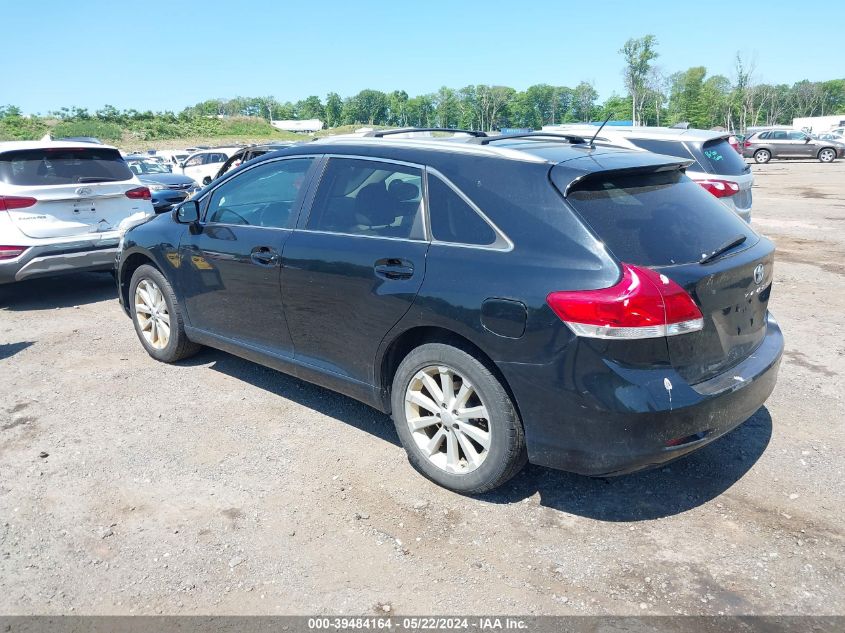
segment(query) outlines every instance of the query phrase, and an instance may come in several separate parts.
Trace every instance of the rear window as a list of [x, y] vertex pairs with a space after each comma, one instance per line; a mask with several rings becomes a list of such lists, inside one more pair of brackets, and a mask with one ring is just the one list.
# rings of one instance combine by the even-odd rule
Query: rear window
[[0, 154], [0, 181], [11, 185], [26, 186], [60, 185], [130, 180], [134, 176], [117, 150], [106, 148], [73, 148], [67, 149], [41, 148], [7, 152]]
[[633, 175], [600, 174], [579, 183], [566, 198], [618, 260], [628, 263], [649, 266], [664, 266], [694, 262], [741, 234], [747, 236], [746, 247], [751, 245], [759, 239], [747, 223], [725, 207], [701, 187], [680, 172], [671, 171]]
[[709, 167], [708, 171], [715, 174], [728, 175], [741, 175], [747, 173], [750, 169], [739, 153], [731, 146], [727, 140], [723, 138], [705, 142], [702, 147], [702, 153], [704, 157], [705, 166]]

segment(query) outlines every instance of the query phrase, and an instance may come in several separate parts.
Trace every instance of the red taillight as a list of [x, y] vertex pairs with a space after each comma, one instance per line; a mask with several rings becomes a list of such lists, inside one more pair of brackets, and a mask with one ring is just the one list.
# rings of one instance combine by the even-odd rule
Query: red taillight
[[9, 210], [25, 208], [33, 206], [37, 203], [37, 199], [29, 197], [5, 196], [0, 196], [0, 210]]
[[734, 182], [714, 179], [709, 179], [696, 182], [701, 186], [717, 198], [723, 198], [732, 196], [739, 192], [740, 188], [738, 184]]
[[16, 258], [26, 251], [28, 247], [24, 246], [14, 246], [0, 245], [0, 260], [4, 260]]
[[747, 148], [751, 147], [751, 141], [749, 140], [745, 140], [744, 143], [744, 147]]
[[664, 275], [647, 268], [622, 263], [622, 281], [609, 288], [581, 291], [564, 291], [549, 293], [547, 303], [558, 316], [579, 336], [609, 339], [631, 339], [654, 338], [676, 335], [703, 329], [702, 313], [689, 295], [675, 282]]
[[132, 199], [147, 200], [151, 200], [151, 193], [148, 187], [138, 187], [133, 189], [132, 189], [125, 192], [126, 197]]

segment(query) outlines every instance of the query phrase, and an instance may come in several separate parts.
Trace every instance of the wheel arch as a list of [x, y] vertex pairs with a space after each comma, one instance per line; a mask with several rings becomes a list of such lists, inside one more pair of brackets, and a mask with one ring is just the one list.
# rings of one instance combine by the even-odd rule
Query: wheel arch
[[150, 265], [162, 272], [160, 268], [149, 254], [139, 251], [135, 251], [125, 256], [120, 266], [118, 284], [124, 310], [129, 315], [129, 287], [132, 276], [139, 267], [145, 264]]
[[375, 382], [380, 391], [380, 399], [384, 412], [391, 413], [391, 398], [392, 384], [396, 371], [404, 358], [417, 347], [430, 343], [439, 343], [451, 345], [470, 354], [487, 367], [499, 381], [508, 394], [520, 418], [519, 404], [506, 378], [492, 359], [482, 348], [466, 337], [452, 330], [437, 326], [417, 326], [406, 330], [394, 338], [385, 348], [376, 366]]

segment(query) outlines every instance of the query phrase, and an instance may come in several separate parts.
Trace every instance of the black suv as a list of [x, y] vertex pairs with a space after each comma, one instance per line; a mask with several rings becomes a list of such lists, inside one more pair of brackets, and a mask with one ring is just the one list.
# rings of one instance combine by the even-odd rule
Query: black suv
[[684, 175], [684, 160], [644, 152], [597, 147], [577, 137], [542, 134], [454, 139], [381, 138], [331, 139], [269, 153], [231, 172], [170, 213], [127, 231], [117, 270], [120, 299], [147, 353], [164, 363], [180, 360], [207, 344], [346, 394], [391, 415], [413, 466], [435, 482], [459, 492], [476, 493], [495, 488], [519, 471], [526, 461], [592, 475], [616, 475], [662, 464], [713, 441], [753, 415], [773, 390], [783, 347], [782, 333], [767, 309], [772, 283], [773, 245]]

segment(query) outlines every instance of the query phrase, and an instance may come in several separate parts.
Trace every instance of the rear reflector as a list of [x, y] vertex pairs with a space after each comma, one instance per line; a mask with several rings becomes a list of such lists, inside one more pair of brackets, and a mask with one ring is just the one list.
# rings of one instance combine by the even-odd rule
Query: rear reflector
[[707, 180], [697, 181], [699, 185], [708, 191], [717, 198], [724, 198], [734, 195], [739, 192], [740, 188], [738, 184], [734, 182], [721, 180], [709, 179]]
[[148, 187], [138, 187], [125, 192], [126, 197], [132, 199], [151, 200], [151, 193]]
[[0, 260], [4, 260], [11, 259], [15, 258], [19, 256], [29, 248], [25, 246], [14, 246], [0, 245]]
[[607, 339], [642, 339], [678, 335], [703, 329], [702, 314], [692, 298], [676, 283], [664, 275], [650, 269], [622, 263], [622, 280], [613, 287], [595, 290], [551, 292], [546, 301], [552, 309], [571, 329], [578, 336]]
[[0, 210], [9, 210], [25, 208], [33, 206], [37, 203], [37, 199], [29, 197], [5, 196], [0, 196]]

